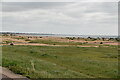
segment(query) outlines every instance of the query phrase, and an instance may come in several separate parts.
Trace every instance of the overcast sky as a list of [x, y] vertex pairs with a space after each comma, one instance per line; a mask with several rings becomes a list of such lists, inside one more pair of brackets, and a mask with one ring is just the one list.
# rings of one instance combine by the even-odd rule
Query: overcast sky
[[118, 3], [116, 2], [5, 2], [3, 3], [2, 4], [3, 11], [2, 15], [3, 19], [2, 25], [3, 24], [2, 30], [5, 31], [28, 32], [34, 32], [47, 33], [66, 34], [93, 35], [117, 35], [118, 33], [118, 10]]

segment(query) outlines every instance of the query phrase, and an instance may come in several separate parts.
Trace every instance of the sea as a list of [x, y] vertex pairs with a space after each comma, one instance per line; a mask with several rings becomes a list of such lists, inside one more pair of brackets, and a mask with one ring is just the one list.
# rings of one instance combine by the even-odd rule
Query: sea
[[[59, 34], [23, 34], [21, 35], [30, 36], [42, 36], [55, 37], [74, 37], [87, 38], [89, 37], [94, 38], [99, 38], [97, 37], [102, 38], [118, 38], [118, 36], [116, 35], [73, 35]], [[19, 35], [20, 35], [20, 34], [19, 33]]]

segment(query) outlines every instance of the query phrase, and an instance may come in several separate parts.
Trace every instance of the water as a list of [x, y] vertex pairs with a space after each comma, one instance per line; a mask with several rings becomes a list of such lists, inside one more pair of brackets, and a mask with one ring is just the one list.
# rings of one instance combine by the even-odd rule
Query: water
[[89, 37], [96, 38], [100, 37], [98, 38], [117, 38], [119, 36], [106, 35], [71, 35], [59, 34], [18, 34], [20, 35], [33, 36], [45, 36], [58, 37], [75, 37], [88, 38]]

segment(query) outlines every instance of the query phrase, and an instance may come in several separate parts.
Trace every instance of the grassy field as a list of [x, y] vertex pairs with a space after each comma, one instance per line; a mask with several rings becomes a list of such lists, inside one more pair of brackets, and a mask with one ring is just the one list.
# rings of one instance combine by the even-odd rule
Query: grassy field
[[118, 76], [118, 55], [117, 46], [101, 47], [77, 47], [73, 46], [69, 47], [65, 47], [61, 46], [62, 47], [48, 46], [14, 46], [7, 45], [2, 47], [3, 51], [3, 57], [2, 55], [3, 64], [2, 66], [9, 68], [9, 69], [18, 74], [20, 74], [29, 78], [37, 78], [35, 79], [42, 78], [117, 78]]
[[30, 43], [40, 43], [53, 45], [86, 45], [84, 44], [88, 45], [85, 41], [84, 43], [78, 42], [62, 42], [58, 41], [46, 40], [30, 40], [29, 44]]

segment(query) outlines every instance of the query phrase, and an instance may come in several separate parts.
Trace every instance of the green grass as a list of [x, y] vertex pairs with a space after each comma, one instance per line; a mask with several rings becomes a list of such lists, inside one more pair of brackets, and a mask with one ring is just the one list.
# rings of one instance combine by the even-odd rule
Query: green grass
[[43, 40], [37, 39], [39, 40], [30, 40], [29, 44], [30, 43], [40, 43], [53, 45], [91, 45], [85, 42], [84, 43], [78, 42], [63, 42], [57, 41], [47, 40]]
[[2, 41], [5, 42], [7, 44], [14, 42], [15, 41], [5, 40], [7, 41]]
[[117, 78], [118, 76], [118, 65], [117, 56], [118, 56], [117, 52], [117, 48], [116, 46], [104, 47], [100, 47], [96, 48], [92, 47], [87, 48], [81, 47], [61, 47], [37, 46], [4, 46], [2, 47], [3, 51], [2, 61], [3, 60], [2, 66], [9, 68], [9, 69], [18, 74], [20, 74], [29, 78], [37, 78], [35, 79], [42, 78]]

